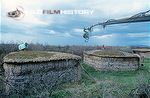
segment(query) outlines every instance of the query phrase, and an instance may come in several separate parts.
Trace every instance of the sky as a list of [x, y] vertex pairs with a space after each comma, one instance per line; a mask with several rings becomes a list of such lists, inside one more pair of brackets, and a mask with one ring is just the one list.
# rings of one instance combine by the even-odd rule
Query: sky
[[[0, 43], [25, 43], [23, 42], [32, 43], [36, 43], [54, 45], [101, 45], [118, 46], [145, 45], [150, 46], [150, 22], [136, 23], [119, 24], [107, 26], [104, 30], [101, 26], [95, 27], [90, 35], [90, 39], [87, 43], [82, 36], [84, 33], [82, 28], [87, 27], [97, 23], [106, 21], [110, 19], [118, 19], [123, 18], [130, 17], [140, 12], [146, 11], [150, 9], [150, 0], [85, 0], [29, 0], [1, 0], [1, 20]], [[54, 14], [50, 14], [34, 13], [40, 10], [91, 10], [94, 12], [91, 14], [81, 14], [73, 15], [61, 14], [63, 15], [58, 14], [52, 15]], [[20, 19], [15, 19], [7, 17], [7, 13], [11, 11], [15, 10], [17, 8], [24, 12], [24, 16]]]

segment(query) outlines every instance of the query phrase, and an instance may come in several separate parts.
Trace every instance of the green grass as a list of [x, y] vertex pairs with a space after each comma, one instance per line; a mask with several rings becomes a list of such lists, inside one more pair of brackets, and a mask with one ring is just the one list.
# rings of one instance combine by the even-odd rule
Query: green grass
[[55, 53], [50, 53], [46, 51], [18, 51], [20, 52], [15, 52], [7, 55], [5, 58], [10, 59], [17, 59], [15, 58], [20, 59], [32, 59], [40, 57], [45, 57], [43, 58], [48, 57], [49, 57], [49, 58], [53, 56], [54, 54]]
[[[57, 89], [56, 92], [53, 93], [53, 98], [69, 98], [73, 97], [78, 98], [100, 98], [104, 96], [107, 97], [111, 94], [111, 96], [115, 96], [115, 98], [126, 98], [131, 91], [131, 90], [136, 88], [137, 87], [142, 84], [150, 84], [150, 58], [148, 58], [144, 60], [144, 66], [140, 67], [141, 68], [135, 71], [130, 71], [114, 72], [116, 71], [109, 72], [105, 72], [97, 71], [93, 68], [90, 66], [83, 63], [82, 65], [84, 69], [84, 71], [82, 68], [82, 78], [80, 82], [75, 83], [65, 84]], [[107, 89], [110, 90], [107, 94]], [[62, 91], [63, 93], [61, 97], [61, 95]], [[86, 73], [87, 71], [88, 73], [88, 74]], [[61, 92], [61, 93], [59, 92], [60, 90]], [[72, 97], [67, 97], [70, 96]]]
[[103, 56], [123, 56], [125, 55], [121, 52], [119, 51], [115, 51], [111, 50], [113, 51], [108, 50], [104, 50], [102, 51], [97, 51], [93, 53], [94, 55]]

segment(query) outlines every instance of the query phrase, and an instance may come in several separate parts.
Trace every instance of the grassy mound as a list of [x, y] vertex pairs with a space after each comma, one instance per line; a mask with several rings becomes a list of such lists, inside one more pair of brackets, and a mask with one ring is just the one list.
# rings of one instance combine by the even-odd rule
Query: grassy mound
[[137, 57], [137, 55], [135, 55], [131, 52], [127, 52], [115, 50], [94, 50], [92, 51], [86, 51], [85, 54], [96, 56], [103, 57]]
[[32, 59], [40, 57], [48, 57], [49, 58], [53, 56], [54, 54], [55, 53], [51, 53], [46, 51], [20, 51], [18, 52], [14, 52], [9, 54], [4, 58], [11, 59], [16, 59], [14, 58], [23, 59]]
[[125, 56], [123, 52], [117, 51], [105, 50], [101, 50], [103, 51], [97, 51], [93, 53], [94, 55], [103, 56]]
[[18, 63], [33, 62], [41, 62], [46, 61], [57, 60], [61, 60], [66, 59], [64, 60], [69, 59], [81, 59], [80, 57], [72, 54], [57, 52], [40, 51], [39, 51], [21, 51], [17, 52], [13, 52], [9, 54], [4, 57], [4, 62], [7, 63]]

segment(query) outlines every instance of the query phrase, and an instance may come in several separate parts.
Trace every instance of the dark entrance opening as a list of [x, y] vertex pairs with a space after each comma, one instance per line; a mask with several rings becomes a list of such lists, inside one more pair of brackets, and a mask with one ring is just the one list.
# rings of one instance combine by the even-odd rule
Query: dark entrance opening
[[139, 98], [148, 98], [147, 94], [145, 93], [141, 94], [140, 93]]

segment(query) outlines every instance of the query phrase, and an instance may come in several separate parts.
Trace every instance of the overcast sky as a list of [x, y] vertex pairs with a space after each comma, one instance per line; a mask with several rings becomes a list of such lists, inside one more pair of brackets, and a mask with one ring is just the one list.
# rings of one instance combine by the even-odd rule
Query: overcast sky
[[[94, 32], [91, 35], [89, 42], [86, 43], [82, 37], [83, 33], [83, 28], [99, 22], [103, 22], [109, 19], [117, 19], [122, 18], [129, 17], [136, 14], [140, 12], [146, 11], [150, 9], [150, 0], [1, 0], [1, 33], [1, 42], [15, 42], [20, 43], [27, 42], [47, 44], [54, 45], [104, 45], [102, 44], [115, 46], [120, 45], [118, 46], [140, 45], [150, 45], [150, 22], [140, 23], [131, 23], [115, 25], [107, 26], [104, 30], [101, 26], [94, 28]], [[44, 10], [42, 9], [51, 10], [55, 9], [58, 10], [92, 10], [94, 11], [92, 15], [45, 15], [41, 14], [31, 13], [33, 11]], [[7, 17], [7, 12], [11, 11], [16, 9], [17, 7], [25, 13], [24, 17], [18, 20]]]

